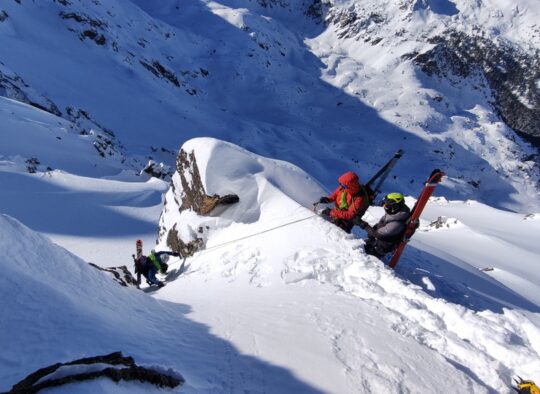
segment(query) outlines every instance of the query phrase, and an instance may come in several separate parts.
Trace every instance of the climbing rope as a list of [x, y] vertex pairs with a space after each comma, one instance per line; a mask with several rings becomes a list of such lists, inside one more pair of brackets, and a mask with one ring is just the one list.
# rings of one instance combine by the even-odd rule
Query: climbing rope
[[187, 258], [193, 257], [194, 255], [198, 254], [197, 258], [203, 254], [222, 247], [245, 240], [266, 233], [285, 227], [301, 222], [311, 219], [319, 215], [313, 214], [309, 216], [289, 222], [255, 233], [242, 237], [219, 244], [210, 247], [199, 251], [194, 251], [182, 259], [181, 269], [185, 264]]
[[220, 248], [224, 246], [238, 242], [266, 233], [273, 231], [277, 229], [308, 220], [318, 215], [314, 214], [307, 217], [290, 222], [271, 228], [255, 233], [236, 239], [219, 244], [205, 249], [200, 251], [194, 253], [203, 254], [205, 252]]

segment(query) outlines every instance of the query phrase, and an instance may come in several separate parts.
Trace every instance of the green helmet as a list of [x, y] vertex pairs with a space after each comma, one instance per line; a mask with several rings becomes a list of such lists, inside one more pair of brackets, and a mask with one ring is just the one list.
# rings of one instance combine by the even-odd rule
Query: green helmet
[[404, 196], [402, 193], [395, 192], [387, 194], [387, 195], [384, 202], [395, 203], [400, 204], [404, 202]]
[[384, 206], [385, 212], [390, 213], [388, 214], [393, 214], [397, 212], [403, 207], [404, 203], [404, 195], [401, 193], [394, 192], [392, 193], [387, 194], [384, 200]]

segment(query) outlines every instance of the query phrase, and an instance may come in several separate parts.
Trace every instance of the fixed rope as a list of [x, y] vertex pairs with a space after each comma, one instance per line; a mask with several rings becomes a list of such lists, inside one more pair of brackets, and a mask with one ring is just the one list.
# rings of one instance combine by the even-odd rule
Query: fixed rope
[[205, 252], [220, 248], [224, 246], [238, 242], [266, 233], [294, 224], [311, 219], [319, 215], [314, 214], [307, 217], [290, 222], [271, 228], [255, 233], [236, 239], [229, 241], [207, 248], [195, 253], [199, 253], [201, 254]]
[[319, 215], [314, 214], [310, 215], [310, 216], [289, 222], [255, 233], [216, 245], [210, 247], [199, 251], [195, 251], [184, 257], [181, 266], [180, 270], [183, 268], [187, 259], [188, 258], [192, 257], [197, 254], [200, 256], [204, 253], [235, 243], [269, 232], [288, 226], [304, 221], [311, 219]]

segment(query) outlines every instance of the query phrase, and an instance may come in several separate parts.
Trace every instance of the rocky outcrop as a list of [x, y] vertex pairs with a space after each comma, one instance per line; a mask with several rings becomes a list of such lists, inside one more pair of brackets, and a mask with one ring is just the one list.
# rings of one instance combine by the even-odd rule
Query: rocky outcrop
[[[216, 194], [208, 195], [203, 184], [194, 151], [189, 153], [181, 149], [176, 160], [176, 172], [173, 177], [171, 189], [165, 202], [165, 210], [160, 221], [160, 239], [164, 239], [167, 246], [173, 251], [180, 254], [183, 257], [188, 257], [205, 246], [202, 235], [205, 230], [204, 225], [198, 228], [189, 232], [189, 236], [183, 238], [178, 227], [178, 223], [172, 224], [168, 227], [163, 224], [166, 214], [173, 214], [173, 212], [165, 213], [172, 208], [176, 213], [181, 214], [186, 211], [192, 211], [201, 216], [206, 216], [212, 213], [217, 206], [225, 206], [239, 202], [239, 198], [236, 194], [231, 194], [223, 196]], [[172, 195], [172, 201], [169, 199]]]
[[495, 42], [480, 35], [471, 36], [457, 31], [447, 31], [446, 33], [430, 39], [429, 43], [436, 45], [432, 49], [424, 53], [413, 56], [413, 61], [427, 74], [449, 79], [453, 76], [465, 78], [479, 72], [484, 76], [493, 93], [494, 100], [492, 104], [503, 120], [514, 130], [530, 140], [540, 147], [540, 88], [537, 84], [540, 79], [540, 53], [529, 54], [506, 42]]
[[159, 78], [164, 78], [175, 86], [180, 88], [181, 83], [175, 74], [164, 66], [157, 60], [149, 61], [145, 59], [139, 61], [142, 66], [149, 71], [155, 76]]
[[[105, 377], [110, 379], [115, 382], [123, 381], [138, 381], [144, 383], [149, 383], [164, 388], [174, 388], [186, 382], [183, 377], [177, 373], [166, 373], [149, 368], [138, 366], [132, 357], [124, 357], [120, 351], [103, 356], [98, 356], [80, 359], [65, 363], [57, 363], [33, 372], [20, 382], [14, 385], [8, 394], [32, 394], [48, 388], [62, 386], [71, 384]], [[79, 367], [71, 373], [65, 367], [70, 367], [77, 366]], [[57, 372], [61, 374], [57, 375], [62, 377], [54, 377]], [[66, 369], [65, 373], [61, 370]]]
[[285, 0], [257, 0], [258, 4], [263, 7], [265, 8], [280, 7], [285, 8], [290, 7], [290, 5], [289, 1]]
[[25, 103], [42, 110], [58, 116], [63, 115], [56, 104], [49, 99], [40, 94], [33, 89], [17, 74], [11, 71], [0, 62], [0, 96], [7, 97], [17, 101]]
[[[401, 42], [407, 41], [417, 43], [418, 51], [403, 55], [402, 60], [412, 60], [427, 75], [441, 78], [457, 83], [467, 77], [472, 82], [478, 80], [474, 89], [486, 91], [486, 96], [492, 96], [491, 103], [494, 110], [509, 127], [522, 136], [540, 147], [540, 87], [537, 83], [540, 79], [540, 51], [532, 45], [514, 43], [488, 32], [483, 26], [465, 26], [463, 20], [450, 21], [436, 18], [455, 15], [459, 12], [453, 2], [436, 2], [424, 0], [400, 0], [392, 5], [358, 2], [344, 6], [333, 0], [312, 0], [305, 13], [319, 23], [323, 23], [334, 30], [339, 38], [365, 42], [371, 45], [382, 45], [391, 51]], [[429, 12], [438, 16], [423, 25], [422, 30], [418, 30], [418, 20], [413, 17], [420, 12]], [[398, 29], [391, 24], [398, 14], [403, 24]], [[411, 33], [404, 27], [410, 22]]]
[[177, 230], [177, 225], [175, 224], [172, 229], [168, 230], [166, 244], [175, 252], [180, 254], [184, 258], [191, 256], [197, 251], [202, 249], [204, 245], [202, 238], [195, 238], [195, 240], [185, 243], [181, 238]]
[[137, 282], [131, 273], [126, 266], [112, 267], [104, 268], [97, 265], [93, 263], [89, 263], [89, 265], [99, 270], [107, 273], [111, 276], [113, 280], [119, 284], [124, 287], [133, 286], [137, 287]]
[[[82, 13], [68, 12], [60, 11], [59, 16], [65, 20], [71, 20], [82, 26], [82, 30], [78, 33], [81, 40], [89, 39], [93, 41], [98, 45], [102, 46], [106, 44], [107, 40], [105, 36], [105, 32], [107, 27], [107, 23], [101, 20]], [[65, 7], [71, 4], [63, 4]], [[71, 28], [71, 30], [76, 31], [76, 29]]]
[[170, 179], [174, 173], [171, 168], [163, 163], [158, 163], [153, 160], [150, 160], [140, 173], [145, 173], [156, 178], [165, 180], [166, 179]]
[[177, 158], [176, 165], [178, 173], [180, 177], [182, 188], [182, 193], [180, 211], [190, 209], [203, 216], [209, 214], [217, 205], [226, 205], [235, 203], [239, 201], [239, 197], [235, 195], [220, 196], [216, 194], [211, 196], [207, 194], [202, 183], [194, 152], [188, 153], [183, 150], [181, 150]]

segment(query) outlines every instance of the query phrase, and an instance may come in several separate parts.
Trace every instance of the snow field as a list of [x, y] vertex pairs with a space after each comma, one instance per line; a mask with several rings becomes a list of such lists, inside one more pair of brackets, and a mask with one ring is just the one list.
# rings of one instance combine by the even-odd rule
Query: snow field
[[[416, 38], [441, 32], [449, 26], [467, 31], [480, 23], [491, 37], [508, 39], [529, 50], [539, 47], [539, 4], [526, 0], [514, 2], [417, 1], [409, 19], [393, 2], [339, 0], [342, 7], [357, 5], [384, 16], [389, 23], [373, 23], [366, 36], [341, 39], [339, 34], [300, 18], [296, 8], [261, 7], [257, 2], [238, 0], [180, 2], [173, 0], [159, 2], [116, 0], [101, 3], [72, 0], [68, 9], [56, 2], [3, 2], [9, 18], [0, 24], [0, 72], [20, 76], [24, 92], [39, 103], [51, 99], [65, 115], [68, 106], [87, 111], [95, 120], [114, 131], [122, 148], [111, 157], [100, 158], [92, 145], [95, 134], [82, 135], [74, 123], [0, 96], [0, 209], [84, 259], [104, 266], [130, 264], [135, 239], [143, 239], [146, 253], [153, 247], [166, 182], [137, 177], [133, 169], [157, 146], [175, 150], [184, 141], [201, 133], [229, 140], [255, 152], [295, 163], [312, 176], [287, 162], [266, 159], [229, 144], [209, 139], [190, 140], [184, 147], [195, 150], [208, 193], [241, 193], [241, 202], [204, 219], [188, 211], [178, 215], [172, 190], [167, 192], [160, 224], [168, 228], [177, 223], [183, 240], [202, 236], [208, 249], [187, 260], [188, 271], [154, 295], [165, 302], [120, 287], [82, 261], [8, 217], [0, 216], [0, 300], [0, 392], [36, 368], [56, 362], [120, 349], [146, 363], [172, 366], [188, 379], [184, 392], [388, 392], [423, 392], [446, 386], [460, 393], [509, 392], [512, 376], [540, 379], [538, 240], [540, 217], [533, 162], [520, 160], [535, 152], [489, 112], [489, 99], [473, 80], [447, 82], [429, 79], [400, 56], [430, 48]], [[428, 207], [422, 224], [395, 272], [388, 272], [378, 260], [363, 255], [361, 242], [318, 218], [307, 208], [326, 191], [311, 176], [332, 188], [340, 172], [354, 168], [364, 180], [399, 147], [407, 153], [386, 186], [416, 196], [425, 172], [440, 166], [450, 175], [439, 192], [451, 200], [477, 199], [494, 207], [471, 201], [432, 202]], [[108, 41], [103, 47], [79, 35], [91, 25], [59, 17], [62, 10], [105, 22], [99, 31]], [[100, 381], [75, 387], [77, 392], [148, 392], [151, 388]], [[180, 87], [152, 73], [140, 63], [157, 61], [177, 75]], [[38, 157], [37, 174], [27, 174], [27, 158]], [[373, 208], [369, 221], [375, 222], [382, 212]], [[441, 215], [442, 228], [427, 225]]]
[[[417, 360], [415, 370], [424, 370], [427, 376], [434, 363], [448, 365], [467, 374], [466, 381], [459, 381], [457, 392], [475, 392], [506, 391], [513, 375], [535, 376], [540, 370], [538, 339], [540, 331], [528, 318], [537, 319], [538, 307], [529, 302], [535, 313], [517, 310], [508, 300], [527, 305], [526, 300], [515, 294], [513, 299], [507, 297], [498, 300], [506, 306], [497, 313], [487, 310], [475, 310], [446, 301], [445, 292], [434, 286], [433, 296], [406, 280], [412, 261], [402, 261], [404, 269], [397, 275], [383, 266], [379, 260], [364, 255], [361, 249], [362, 242], [319, 218], [315, 217], [266, 232], [271, 229], [311, 215], [310, 210], [298, 206], [298, 200], [309, 201], [317, 200], [321, 192], [316, 184], [296, 189], [305, 193], [292, 199], [288, 192], [272, 185], [295, 185], [298, 169], [291, 174], [283, 171], [270, 170], [272, 162], [225, 143], [206, 139], [187, 142], [183, 149], [193, 149], [200, 164], [205, 158], [217, 162], [223, 159], [224, 166], [213, 165], [210, 178], [207, 164], [205, 182], [212, 182], [211, 193], [231, 190], [240, 196], [241, 203], [224, 211], [227, 221], [215, 221], [206, 236], [207, 249], [188, 259], [188, 271], [156, 295], [160, 298], [175, 302], [188, 300], [203, 322], [210, 322], [214, 329], [250, 354], [260, 354], [257, 350], [266, 339], [264, 334], [250, 334], [251, 330], [262, 332], [269, 322], [243, 321], [238, 326], [224, 322], [230, 319], [236, 321], [243, 312], [243, 300], [259, 300], [259, 292], [286, 293], [294, 299], [308, 288], [311, 295], [323, 291], [329, 305], [324, 307], [322, 313], [334, 308], [342, 297], [353, 297], [359, 308], [377, 308], [377, 327], [387, 330], [384, 341], [396, 341], [404, 338], [444, 358], [427, 363]], [[341, 340], [350, 345], [345, 350], [341, 345], [327, 344], [338, 361], [346, 359], [357, 367], [345, 366], [347, 387], [352, 392], [365, 361], [358, 363], [353, 349], [361, 348], [362, 340], [349, 331]], [[308, 361], [292, 360], [277, 351], [269, 359], [286, 365], [303, 376], [310, 367]], [[220, 288], [219, 293], [227, 296], [216, 300], [206, 294], [195, 294], [197, 283], [204, 283], [205, 288]], [[408, 375], [402, 379], [385, 377], [379, 386], [388, 389], [396, 386], [395, 379], [413, 391]], [[256, 222], [247, 221], [241, 205], [260, 208]], [[211, 309], [223, 310], [218, 323], [207, 309], [209, 301], [218, 304]], [[171, 221], [173, 209], [169, 208], [169, 225], [174, 222], [180, 227], [186, 224], [183, 214]], [[319, 320], [311, 318], [303, 329], [320, 329]], [[394, 365], [382, 355], [377, 361], [380, 369]], [[446, 231], [461, 231], [463, 239], [471, 236], [459, 225]], [[498, 296], [471, 292], [468, 296], [480, 299]], [[330, 378], [327, 373], [324, 378], [336, 385], [342, 384], [339, 375]], [[309, 309], [296, 310], [291, 306], [287, 314], [306, 313]], [[378, 354], [381, 338], [372, 345], [374, 354]], [[370, 212], [371, 218], [380, 217], [380, 207]], [[335, 318], [333, 330], [339, 330], [343, 322]], [[257, 200], [252, 200], [254, 184], [258, 186]], [[302, 351], [302, 344], [295, 343], [295, 351]], [[319, 386], [330, 392], [340, 392], [329, 387]], [[359, 320], [369, 322], [371, 318], [358, 316]], [[272, 182], [265, 183], [269, 174], [273, 174]], [[186, 225], [198, 227], [197, 220]], [[167, 207], [173, 204], [169, 193]], [[375, 386], [366, 385], [365, 389], [375, 390]], [[455, 278], [446, 278], [450, 286]], [[227, 332], [221, 324], [230, 324]], [[234, 168], [243, 168], [241, 172], [235, 172]], [[243, 199], [245, 189], [249, 198]], [[478, 270], [476, 276], [486, 275]], [[283, 165], [278, 162], [275, 169]]]

